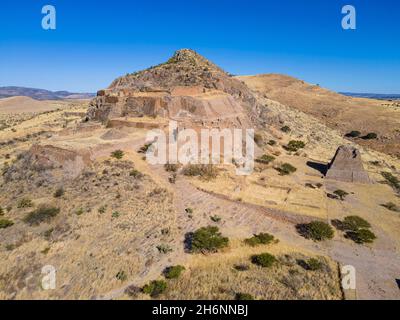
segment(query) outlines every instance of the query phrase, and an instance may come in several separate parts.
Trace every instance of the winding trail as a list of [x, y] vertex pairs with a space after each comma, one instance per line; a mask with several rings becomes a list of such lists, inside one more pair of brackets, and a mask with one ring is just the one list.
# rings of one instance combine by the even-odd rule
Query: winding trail
[[[244, 203], [227, 199], [222, 196], [213, 194], [197, 189], [185, 177], [179, 176], [175, 184], [168, 184], [169, 175], [162, 166], [151, 166], [152, 173], [169, 185], [174, 194], [174, 202], [177, 212], [176, 222], [181, 233], [181, 237], [174, 240], [172, 244], [174, 251], [165, 259], [152, 266], [150, 271], [140, 275], [131, 282], [122, 287], [102, 295], [99, 299], [114, 299], [122, 295], [127, 287], [131, 285], [142, 286], [145, 280], [157, 278], [165, 267], [171, 264], [183, 263], [190, 257], [184, 252], [183, 243], [185, 234], [203, 226], [211, 225], [210, 216], [216, 214], [223, 219], [218, 224], [223, 234], [230, 237], [243, 238], [255, 233], [264, 232], [270, 233], [285, 243], [308, 250], [318, 255], [327, 255], [342, 265], [353, 265], [356, 270], [357, 299], [400, 299], [400, 290], [397, 286], [396, 279], [400, 278], [400, 258], [390, 238], [380, 230], [376, 230], [379, 241], [371, 247], [357, 245], [346, 239], [337, 233], [333, 240], [320, 243], [316, 243], [299, 236], [295, 229], [295, 224], [310, 221], [312, 218]], [[193, 208], [192, 218], [185, 212], [185, 208]], [[329, 208], [327, 207], [327, 220], [329, 220]]]

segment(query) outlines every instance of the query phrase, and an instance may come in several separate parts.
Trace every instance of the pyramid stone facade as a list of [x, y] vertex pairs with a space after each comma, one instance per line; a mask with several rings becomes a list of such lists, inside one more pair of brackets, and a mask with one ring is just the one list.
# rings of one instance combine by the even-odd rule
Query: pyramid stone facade
[[345, 182], [362, 183], [372, 183], [367, 173], [364, 168], [359, 150], [351, 146], [340, 146], [337, 150], [335, 155], [328, 167], [326, 178]]

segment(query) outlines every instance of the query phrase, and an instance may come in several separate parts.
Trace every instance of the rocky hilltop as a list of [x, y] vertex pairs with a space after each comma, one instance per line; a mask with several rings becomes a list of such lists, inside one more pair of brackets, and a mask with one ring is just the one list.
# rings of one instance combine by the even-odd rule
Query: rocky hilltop
[[96, 98], [91, 102], [88, 114], [88, 120], [99, 120], [104, 122], [112, 118], [127, 116], [159, 116], [171, 118], [180, 121], [190, 120], [203, 126], [210, 126], [214, 127], [228, 125], [245, 127], [260, 122], [260, 113], [268, 111], [261, 106], [249, 88], [241, 81], [232, 77], [220, 68], [194, 51], [189, 49], [177, 50], [168, 61], [157, 66], [138, 72], [133, 73], [116, 79], [107, 89], [98, 91]]

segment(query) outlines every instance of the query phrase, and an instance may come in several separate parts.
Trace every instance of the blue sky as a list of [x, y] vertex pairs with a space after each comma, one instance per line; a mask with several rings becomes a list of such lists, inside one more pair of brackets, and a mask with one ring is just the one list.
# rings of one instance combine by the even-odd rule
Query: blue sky
[[[338, 91], [386, 93], [400, 93], [400, 1], [396, 0], [279, 0], [188, 0], [184, 1], [126, 0], [103, 1], [95, 0], [56, 0], [36, 1], [2, 0], [0, 4], [0, 86], [13, 85], [43, 88], [52, 90], [89, 91], [93, 92], [106, 87], [118, 76], [166, 61], [176, 49], [192, 48], [233, 74], [284, 73]], [[47, 4], [55, 5], [57, 12], [57, 29], [52, 31], [41, 29], [41, 7]], [[341, 7], [346, 4], [353, 4], [357, 11], [357, 30], [342, 30], [341, 25]]]

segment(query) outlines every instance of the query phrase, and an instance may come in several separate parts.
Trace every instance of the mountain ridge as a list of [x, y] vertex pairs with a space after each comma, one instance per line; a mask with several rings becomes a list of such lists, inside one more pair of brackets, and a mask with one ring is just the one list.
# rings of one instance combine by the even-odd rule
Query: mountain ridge
[[86, 99], [91, 98], [96, 95], [92, 93], [74, 93], [67, 91], [54, 91], [43, 89], [26, 87], [14, 86], [4, 86], [0, 88], [0, 98], [7, 98], [17, 96], [26, 96], [38, 100], [52, 100], [75, 99]]

